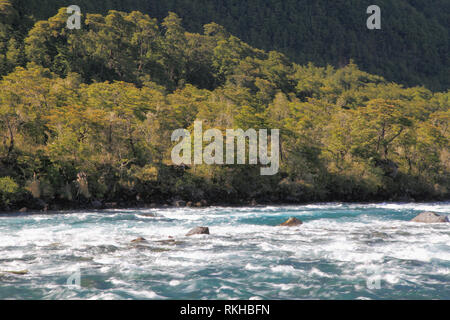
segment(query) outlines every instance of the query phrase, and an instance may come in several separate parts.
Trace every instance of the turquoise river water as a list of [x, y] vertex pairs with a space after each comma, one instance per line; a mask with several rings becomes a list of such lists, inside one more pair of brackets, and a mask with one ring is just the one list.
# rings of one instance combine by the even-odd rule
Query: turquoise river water
[[[14, 214], [0, 215], [0, 299], [450, 299], [450, 223], [434, 224], [421, 224], [408, 221], [423, 211], [433, 211], [445, 215], [450, 215], [450, 202], [428, 203], [342, 204], [338, 203], [292, 206], [180, 208], [109, 210], [44, 214]], [[211, 234], [186, 237], [187, 231], [196, 226], [208, 226]], [[297, 217], [305, 223], [298, 227], [280, 227], [276, 226], [291, 217]], [[131, 243], [136, 237], [144, 237], [147, 242]]]

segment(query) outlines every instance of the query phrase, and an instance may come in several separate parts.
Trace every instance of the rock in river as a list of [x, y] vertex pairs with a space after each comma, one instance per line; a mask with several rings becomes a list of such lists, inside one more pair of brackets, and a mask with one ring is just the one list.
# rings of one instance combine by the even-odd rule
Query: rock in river
[[200, 234], [210, 234], [209, 232], [209, 228], [207, 227], [197, 227], [189, 231], [186, 235], [186, 236], [190, 236]]
[[29, 271], [27, 270], [22, 270], [18, 271], [3, 271], [6, 273], [17, 275], [25, 275], [29, 273]]
[[441, 223], [450, 222], [447, 216], [443, 216], [433, 212], [423, 212], [421, 213], [413, 219], [411, 221], [415, 222], [428, 223]]
[[131, 241], [131, 243], [138, 243], [147, 242], [147, 241], [146, 239], [142, 237], [139, 237]]
[[288, 219], [288, 220], [278, 226], [283, 226], [290, 227], [302, 225], [303, 223], [302, 221], [294, 217], [292, 217]]

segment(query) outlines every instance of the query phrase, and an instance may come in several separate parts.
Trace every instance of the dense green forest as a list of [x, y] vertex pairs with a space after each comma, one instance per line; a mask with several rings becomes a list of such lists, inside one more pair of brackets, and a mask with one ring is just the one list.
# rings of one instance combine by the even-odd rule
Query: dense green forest
[[[0, 81], [0, 207], [7, 210], [23, 207], [38, 209], [96, 205], [114, 202], [127, 206], [154, 203], [171, 203], [177, 199], [206, 203], [294, 203], [310, 201], [348, 201], [449, 199], [450, 175], [449, 138], [450, 92], [433, 92], [423, 86], [407, 88], [361, 70], [352, 60], [340, 67], [295, 64], [281, 52], [257, 50], [217, 23], [205, 24], [201, 33], [187, 32], [178, 14], [170, 13], [160, 21], [138, 11], [127, 13], [112, 10], [105, 14], [85, 14], [81, 31], [66, 29], [67, 14], [64, 8], [49, 19], [33, 23], [8, 0], [0, 0], [2, 66], [4, 75]], [[281, 135], [281, 171], [273, 176], [260, 176], [259, 165], [216, 165], [174, 166], [170, 159], [172, 131], [179, 128], [191, 129], [195, 120], [202, 120], [204, 129], [251, 128], [279, 128]]]
[[[342, 67], [348, 64], [351, 58], [364, 71], [382, 76], [388, 80], [409, 86], [422, 85], [432, 90], [443, 91], [450, 88], [450, 37], [449, 32], [450, 10], [450, 0], [379, 0], [375, 3], [370, 0], [226, 0], [219, 1], [207, 0], [110, 0], [102, 1], [80, 0], [11, 0], [20, 18], [20, 28], [16, 29], [13, 38], [22, 38], [37, 19], [47, 19], [56, 14], [59, 7], [75, 4], [80, 6], [83, 12], [106, 14], [110, 9], [128, 12], [137, 10], [161, 20], [171, 11], [176, 13], [183, 19], [183, 27], [192, 32], [203, 33], [203, 26], [213, 21], [223, 26], [232, 34], [254, 47], [268, 51], [275, 50], [284, 53], [292, 61], [302, 65], [312, 62], [319, 66], [325, 67], [329, 64], [335, 67]], [[367, 30], [366, 25], [367, 16], [366, 8], [374, 3], [380, 6], [382, 11], [382, 30]], [[5, 51], [0, 48], [0, 57]]]

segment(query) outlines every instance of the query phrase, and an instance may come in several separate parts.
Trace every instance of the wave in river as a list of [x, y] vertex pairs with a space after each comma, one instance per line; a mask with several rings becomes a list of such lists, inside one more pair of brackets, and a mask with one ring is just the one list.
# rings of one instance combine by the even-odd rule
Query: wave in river
[[[431, 298], [450, 299], [450, 224], [421, 224], [408, 221], [422, 211], [431, 211], [450, 215], [450, 203], [421, 204], [411, 203], [354, 204], [328, 203], [299, 206], [182, 208], [113, 210], [86, 212], [8, 216], [0, 217], [0, 298], [35, 299], [374, 299]], [[196, 226], [209, 226], [211, 234], [186, 237], [186, 231]], [[300, 227], [288, 228], [275, 226], [292, 216], [305, 222]], [[79, 271], [80, 285], [68, 286], [67, 279]], [[148, 242], [136, 244], [129, 242], [138, 237], [144, 237]], [[28, 270], [22, 274], [7, 272]]]

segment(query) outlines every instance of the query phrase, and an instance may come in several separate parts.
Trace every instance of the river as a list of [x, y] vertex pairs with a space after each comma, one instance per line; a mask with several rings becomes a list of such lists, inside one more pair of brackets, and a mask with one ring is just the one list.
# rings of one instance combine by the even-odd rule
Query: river
[[[0, 214], [0, 299], [450, 299], [450, 223], [424, 224], [408, 221], [423, 211], [433, 211], [445, 215], [450, 215], [450, 202], [434, 203], [397, 203], [363, 204], [328, 203], [323, 204], [288, 206], [128, 209], [32, 214]], [[210, 235], [184, 236], [190, 229], [197, 226], [209, 227]], [[305, 223], [298, 227], [276, 227], [290, 217], [297, 217]], [[138, 237], [146, 238], [146, 242], [130, 243]]]

